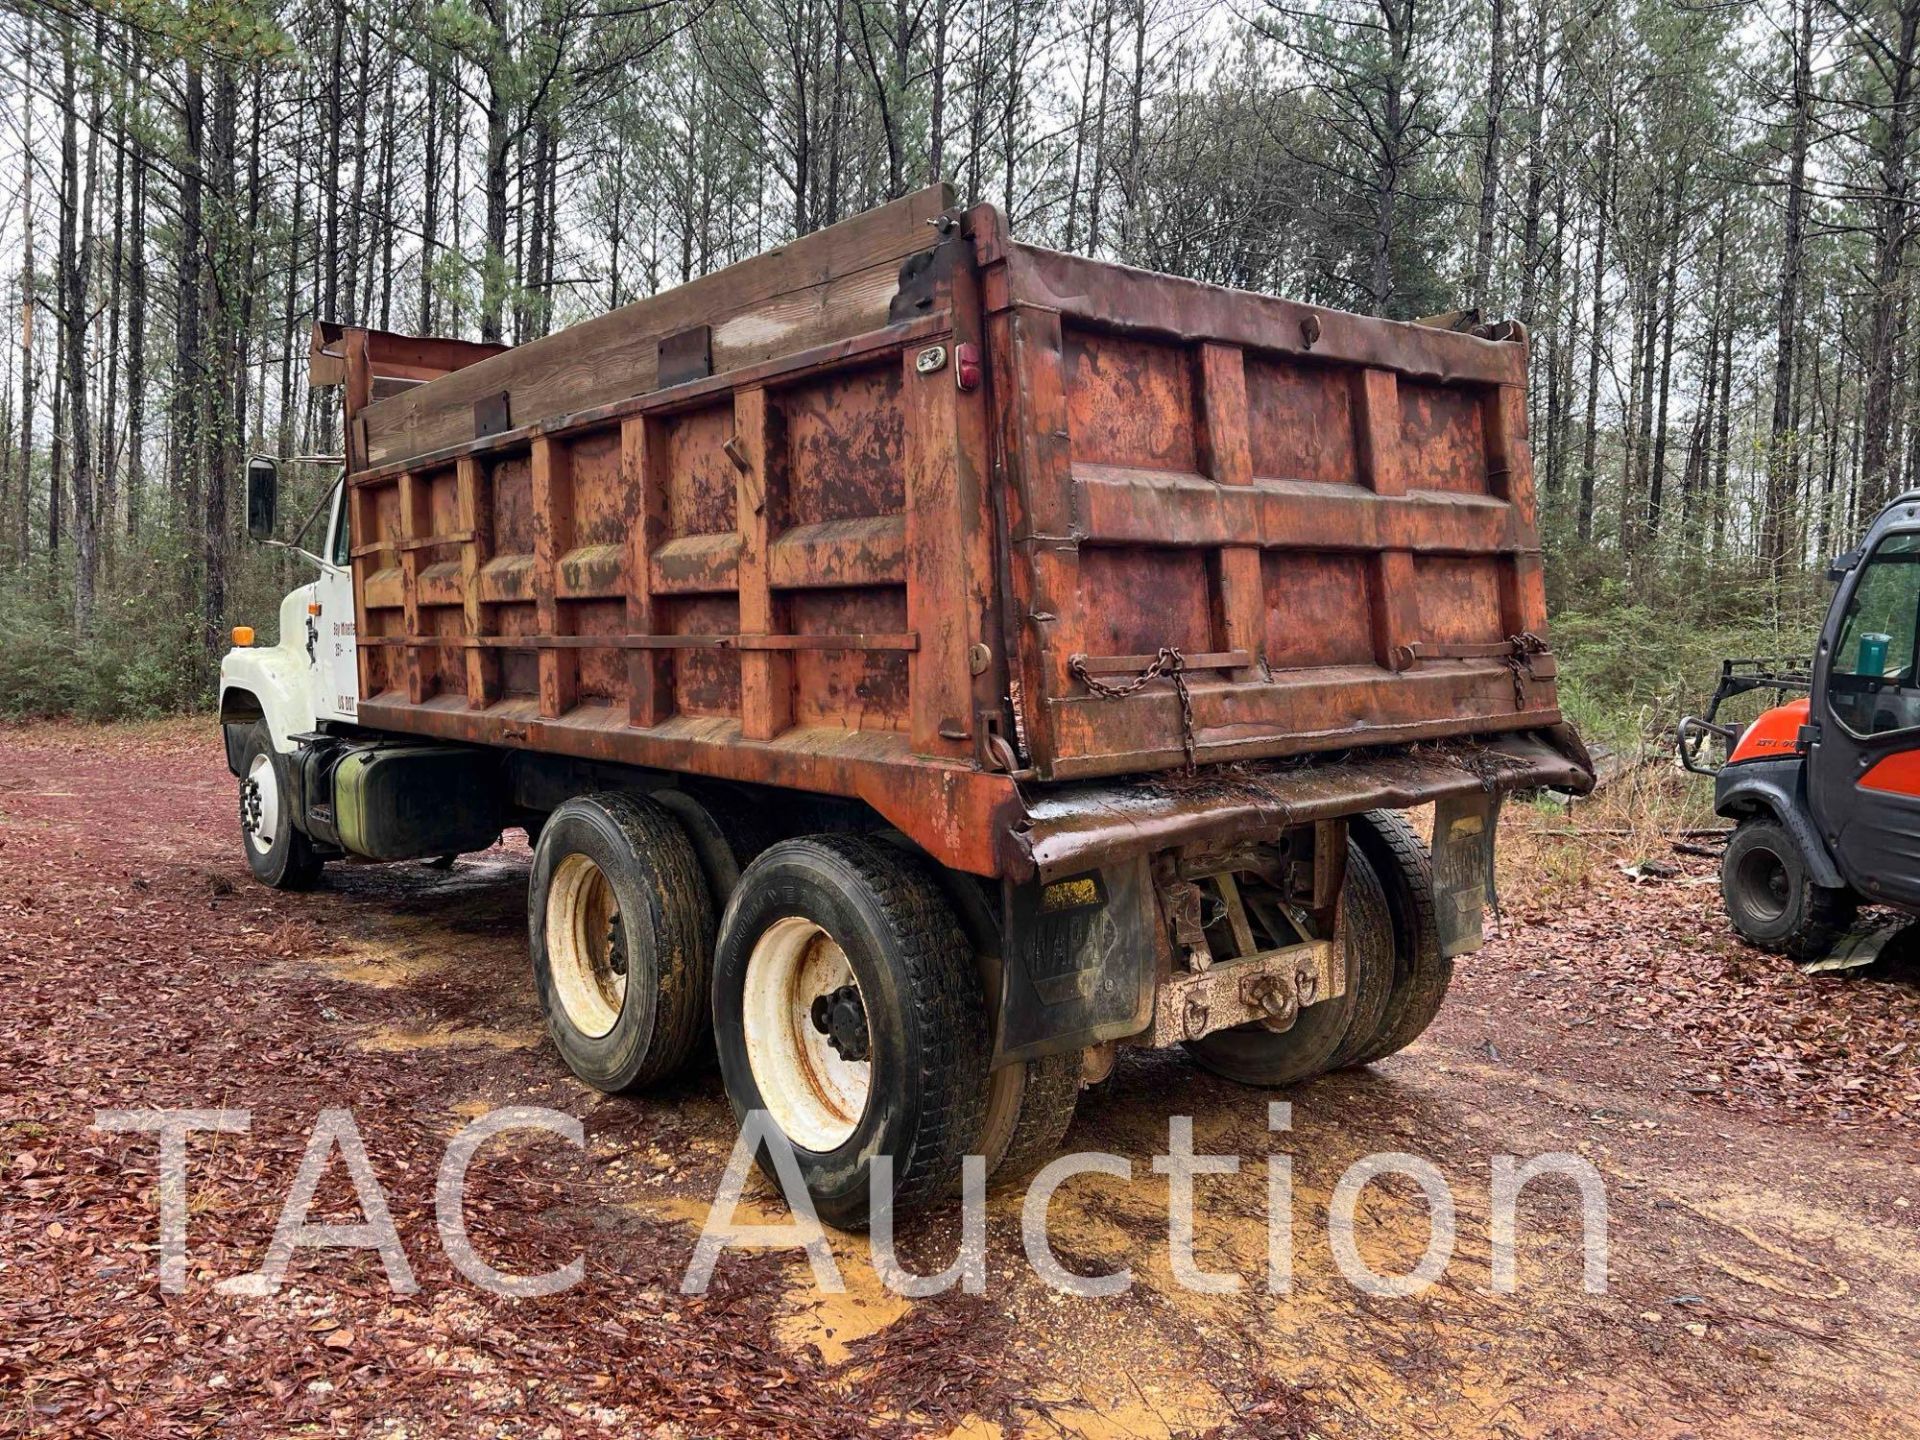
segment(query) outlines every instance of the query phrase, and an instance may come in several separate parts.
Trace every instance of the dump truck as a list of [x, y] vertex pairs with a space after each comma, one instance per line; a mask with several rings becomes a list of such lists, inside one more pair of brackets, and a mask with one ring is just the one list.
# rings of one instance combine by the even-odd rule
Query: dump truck
[[[316, 578], [282, 603], [276, 644], [237, 645], [223, 663], [219, 705], [248, 865], [269, 886], [309, 886], [329, 862], [459, 856], [522, 826], [533, 845], [527, 911], [532, 965], [552, 1047], [579, 1078], [607, 1092], [648, 1088], [713, 1050], [732, 1106], [791, 1148], [819, 1216], [845, 1227], [949, 1193], [971, 1154], [1002, 1177], [1030, 1172], [1060, 1143], [1079, 1093], [1130, 1047], [1184, 1047], [1201, 1067], [1252, 1086], [1286, 1086], [1408, 1045], [1439, 1009], [1455, 957], [1479, 945], [1498, 801], [1515, 789], [1587, 789], [1592, 768], [1556, 705], [1526, 431], [1527, 336], [1519, 325], [1393, 323], [1018, 244], [1001, 214], [934, 188], [516, 349], [317, 325], [311, 382], [344, 387], [344, 473], [314, 522]], [[280, 471], [262, 456], [247, 471], [249, 528], [274, 535]], [[1434, 805], [1432, 846], [1397, 812]]]

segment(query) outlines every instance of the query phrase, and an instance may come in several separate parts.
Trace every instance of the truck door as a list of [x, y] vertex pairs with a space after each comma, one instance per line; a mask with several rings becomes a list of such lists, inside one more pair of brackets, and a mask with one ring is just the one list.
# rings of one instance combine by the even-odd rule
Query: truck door
[[1920, 532], [1884, 533], [1845, 581], [1826, 626], [1816, 670], [1812, 711], [1819, 733], [1809, 757], [1809, 792], [1815, 820], [1845, 878], [1865, 899], [1920, 906], [1920, 659], [1915, 650], [1920, 618]]
[[350, 509], [343, 480], [334, 487], [332, 517], [325, 557], [309, 609], [306, 647], [310, 665], [309, 678], [317, 717], [351, 721], [356, 719], [359, 687], [351, 563]]

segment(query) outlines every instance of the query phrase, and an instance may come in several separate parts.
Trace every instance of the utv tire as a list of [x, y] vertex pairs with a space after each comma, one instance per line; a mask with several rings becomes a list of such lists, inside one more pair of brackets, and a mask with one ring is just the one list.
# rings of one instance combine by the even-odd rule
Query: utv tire
[[271, 732], [265, 721], [255, 723], [243, 749], [240, 779], [240, 817], [242, 846], [254, 878], [274, 888], [292, 891], [309, 889], [316, 883], [324, 864], [309, 839], [294, 823], [290, 760], [273, 747]]
[[528, 916], [535, 985], [550, 1036], [572, 1073], [598, 1090], [612, 1092], [655, 1084], [677, 1071], [697, 1049], [706, 1025], [714, 923], [706, 882], [693, 846], [679, 822], [650, 800], [616, 792], [569, 799], [541, 825], [531, 869]]
[[1721, 889], [1733, 926], [1743, 939], [1758, 948], [1804, 962], [1828, 955], [1854, 921], [1858, 901], [1851, 891], [1820, 886], [1811, 877], [1800, 848], [1783, 826], [1769, 816], [1754, 816], [1740, 822], [1724, 851], [1721, 864]]
[[1453, 973], [1453, 961], [1441, 954], [1430, 852], [1418, 833], [1397, 811], [1375, 810], [1358, 819], [1351, 828], [1356, 843], [1367, 856], [1384, 888], [1394, 936], [1394, 982], [1382, 1022], [1370, 1041], [1346, 1062], [1353, 1065], [1365, 1065], [1405, 1049], [1429, 1027], [1444, 1002]]
[[[981, 980], [968, 942], [938, 883], [919, 860], [881, 842], [852, 835], [821, 835], [775, 843], [744, 870], [722, 920], [713, 981], [715, 1039], [728, 1098], [742, 1123], [756, 1111], [790, 1147], [819, 1218], [843, 1229], [869, 1224], [872, 1156], [892, 1156], [896, 1213], [950, 1195], [981, 1134], [988, 1090], [989, 1037]], [[778, 1184], [778, 1166], [763, 1144], [757, 1160]]]
[[1222, 1031], [1185, 1043], [1185, 1047], [1205, 1069], [1240, 1084], [1266, 1088], [1289, 1086], [1337, 1068], [1377, 1033], [1392, 989], [1394, 957], [1393, 932], [1384, 889], [1364, 851], [1350, 839], [1342, 903], [1344, 910], [1346, 989], [1340, 996], [1303, 1007], [1289, 1030], [1274, 1033], [1259, 1022]]
[[999, 1187], [1023, 1182], [1056, 1154], [1076, 1112], [1082, 1067], [1080, 1051], [1073, 1051], [1004, 1066], [992, 1073], [980, 1146], [986, 1160], [989, 1179]]

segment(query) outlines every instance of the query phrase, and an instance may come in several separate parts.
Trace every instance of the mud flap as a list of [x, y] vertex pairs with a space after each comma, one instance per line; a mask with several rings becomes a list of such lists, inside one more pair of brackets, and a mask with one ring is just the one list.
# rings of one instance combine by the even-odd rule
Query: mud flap
[[994, 1063], [1036, 1058], [1140, 1033], [1153, 1022], [1156, 922], [1146, 856], [1050, 884], [1031, 883], [1006, 886], [1006, 955]]
[[1435, 907], [1441, 954], [1449, 958], [1478, 950], [1482, 946], [1484, 910], [1493, 897], [1493, 850], [1500, 794], [1478, 790], [1443, 797], [1436, 804], [1432, 849]]

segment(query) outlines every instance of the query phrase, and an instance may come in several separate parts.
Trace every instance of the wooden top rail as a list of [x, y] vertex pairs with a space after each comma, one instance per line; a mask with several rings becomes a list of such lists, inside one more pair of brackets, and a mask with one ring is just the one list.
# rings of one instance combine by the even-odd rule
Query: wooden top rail
[[442, 379], [369, 405], [357, 417], [355, 469], [376, 469], [447, 450], [475, 439], [475, 406], [503, 407], [514, 428], [654, 390], [659, 385], [661, 344], [694, 326], [710, 329], [710, 372], [719, 374], [809, 348], [823, 340], [884, 325], [902, 259], [934, 245], [930, 221], [955, 205], [950, 186], [936, 185], [748, 260], [456, 370]]

